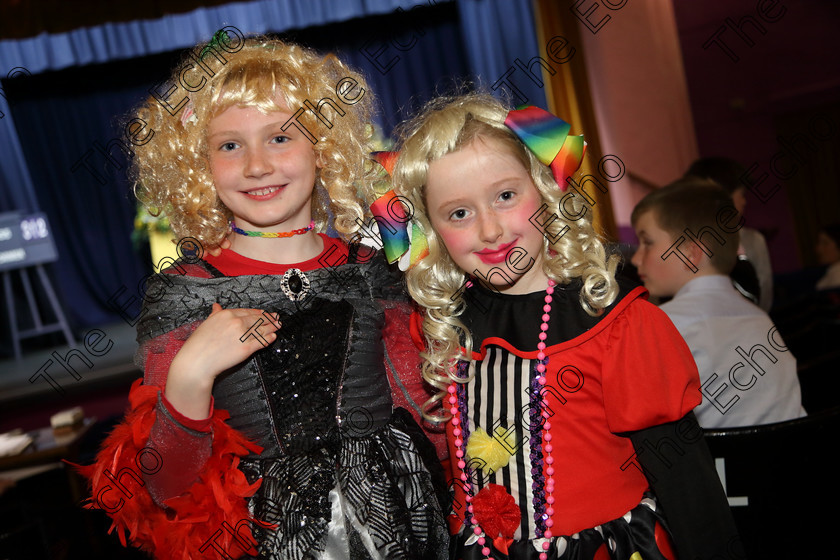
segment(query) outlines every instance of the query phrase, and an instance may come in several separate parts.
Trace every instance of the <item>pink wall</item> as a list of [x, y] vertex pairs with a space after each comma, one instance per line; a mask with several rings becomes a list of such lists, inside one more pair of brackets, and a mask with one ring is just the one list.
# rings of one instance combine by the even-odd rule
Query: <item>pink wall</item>
[[636, 239], [630, 227], [630, 214], [634, 206], [653, 186], [659, 187], [679, 177], [697, 156], [697, 145], [673, 9], [669, 1], [628, 1], [616, 10], [608, 6], [620, 6], [621, 2], [596, 2], [588, 0], [578, 6], [579, 25], [603, 152], [616, 155], [626, 164], [627, 178], [610, 185], [614, 210], [622, 241], [635, 243]]
[[[626, 165], [628, 177], [609, 186], [622, 241], [636, 242], [629, 225], [629, 215], [636, 202], [650, 189], [643, 182], [661, 186], [681, 176], [692, 160], [699, 156], [729, 156], [748, 166], [758, 164], [754, 177], [770, 172], [770, 161], [780, 149], [774, 119], [840, 102], [840, 65], [835, 57], [840, 50], [840, 2], [829, 0], [609, 0], [586, 0], [577, 6], [585, 55], [604, 152], [618, 155]], [[787, 190], [782, 188], [766, 202], [748, 193], [747, 225], [772, 232], [768, 241], [775, 273], [799, 269], [800, 265]], [[765, 186], [782, 182], [771, 175]]]

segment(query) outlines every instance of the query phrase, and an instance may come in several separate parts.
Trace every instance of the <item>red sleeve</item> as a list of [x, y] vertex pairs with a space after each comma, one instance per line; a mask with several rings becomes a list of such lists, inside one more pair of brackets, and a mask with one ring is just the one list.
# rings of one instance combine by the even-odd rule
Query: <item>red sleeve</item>
[[385, 325], [383, 332], [386, 354], [386, 366], [393, 395], [394, 404], [408, 410], [433, 444], [439, 459], [447, 458], [448, 454], [444, 427], [431, 425], [428, 421], [424, 420], [420, 412], [424, 403], [433, 395], [433, 388], [424, 381], [421, 372], [421, 360], [414, 338], [410, 332], [413, 317], [409, 304], [400, 304], [385, 310]]
[[200, 322], [193, 322], [144, 343], [140, 350], [143, 359], [144, 383], [135, 382], [129, 395], [129, 407], [123, 420], [106, 439], [93, 465], [77, 468], [87, 479], [92, 491], [87, 508], [104, 510], [113, 520], [111, 531], [116, 530], [123, 545], [129, 543], [161, 559], [183, 560], [205, 557], [210, 549], [226, 558], [238, 558], [245, 554], [256, 555], [257, 551], [249, 523], [261, 523], [249, 513], [247, 501], [259, 488], [261, 479], [250, 485], [238, 465], [243, 456], [261, 453], [262, 449], [227, 424], [228, 412], [214, 409], [211, 401], [209, 418], [193, 421], [178, 413], [162, 395], [171, 361]]
[[192, 323], [160, 336], [144, 344], [143, 348], [144, 364], [144, 385], [160, 388], [160, 396], [155, 405], [155, 420], [151, 428], [147, 445], [161, 456], [164, 463], [171, 467], [152, 474], [142, 473], [149, 492], [156, 503], [162, 506], [165, 500], [183, 493], [198, 477], [211, 453], [211, 429], [213, 405], [211, 400], [210, 416], [200, 420], [190, 419], [178, 412], [163, 395], [169, 368], [175, 356], [199, 323]]
[[[169, 368], [175, 356], [201, 322], [194, 322], [164, 334], [144, 344], [143, 355], [144, 385], [152, 385], [160, 388], [162, 408], [179, 424], [183, 427], [198, 432], [209, 433], [213, 408], [212, 399], [207, 418], [199, 420], [191, 419], [183, 415], [167, 400], [163, 394], [166, 384]], [[206, 278], [211, 278], [210, 274], [202, 268], [195, 265], [185, 265], [181, 273], [173, 267], [164, 270], [164, 274], [180, 274], [185, 273], [191, 276]]]
[[691, 353], [681, 336], [664, 312], [643, 299], [635, 299], [623, 310], [610, 327], [608, 347], [603, 366], [603, 390], [607, 420], [610, 430], [614, 433], [630, 432], [681, 419], [701, 402], [699, 374]]
[[423, 315], [417, 310], [415, 310], [411, 313], [409, 327], [411, 339], [418, 350], [422, 351], [426, 350], [425, 337], [423, 330]]
[[220, 547], [225, 558], [239, 558], [244, 554], [257, 555], [256, 543], [247, 524], [257, 522], [248, 510], [247, 501], [259, 488], [261, 480], [249, 485], [246, 478], [238, 468], [240, 457], [263, 451], [227, 425], [228, 414], [218, 409], [212, 416], [212, 452], [203, 467], [197, 481], [181, 494], [165, 501], [165, 508], [154, 503], [150, 492], [145, 492], [138, 471], [150, 475], [175, 470], [175, 466], [166, 463], [166, 457], [147, 445], [152, 427], [159, 415], [155, 410], [160, 397], [158, 387], [140, 384], [139, 379], [132, 387], [129, 397], [129, 409], [124, 419], [105, 440], [94, 464], [77, 468], [87, 479], [91, 489], [91, 497], [86, 507], [105, 510], [112, 519], [111, 531], [116, 530], [123, 546], [130, 542], [158, 559], [179, 560], [205, 557], [210, 548], [217, 552]]

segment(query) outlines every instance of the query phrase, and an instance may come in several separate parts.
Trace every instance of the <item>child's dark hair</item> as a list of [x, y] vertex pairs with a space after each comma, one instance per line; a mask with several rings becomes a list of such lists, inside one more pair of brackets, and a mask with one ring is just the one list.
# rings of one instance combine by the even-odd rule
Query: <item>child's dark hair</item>
[[[638, 203], [631, 214], [631, 222], [635, 225], [641, 216], [648, 212], [652, 213], [658, 227], [667, 232], [675, 242], [688, 230], [700, 240], [712, 253], [710, 260], [713, 267], [722, 274], [729, 274], [735, 265], [739, 243], [738, 222], [734, 220], [736, 213], [731, 196], [723, 188], [713, 181], [696, 177], [688, 177], [676, 181], [649, 194]], [[723, 225], [719, 225], [719, 220], [723, 220]]]
[[739, 163], [733, 159], [725, 157], [714, 156], [697, 159], [687, 170], [684, 178], [695, 177], [709, 179], [720, 185], [731, 195], [739, 189], [746, 188], [746, 185], [741, 181], [741, 177], [746, 173], [746, 169]]

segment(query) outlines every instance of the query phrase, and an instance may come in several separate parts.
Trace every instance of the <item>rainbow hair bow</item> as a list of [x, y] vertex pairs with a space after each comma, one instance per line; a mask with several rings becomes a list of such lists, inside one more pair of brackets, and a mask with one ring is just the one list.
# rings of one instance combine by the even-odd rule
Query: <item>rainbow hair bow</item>
[[540, 108], [532, 106], [520, 106], [508, 113], [504, 123], [532, 152], [541, 162], [549, 167], [561, 191], [565, 191], [567, 187], [567, 180], [580, 166], [586, 150], [586, 144], [582, 136], [568, 136], [571, 125], [558, 117]]
[[[413, 207], [409, 201], [403, 197], [397, 195], [393, 190], [389, 190], [371, 204], [371, 211], [378, 227], [385, 255], [389, 263], [399, 262], [398, 267], [404, 272], [428, 255], [428, 244], [425, 233], [413, 217]], [[399, 152], [375, 152], [370, 155], [392, 176]]]

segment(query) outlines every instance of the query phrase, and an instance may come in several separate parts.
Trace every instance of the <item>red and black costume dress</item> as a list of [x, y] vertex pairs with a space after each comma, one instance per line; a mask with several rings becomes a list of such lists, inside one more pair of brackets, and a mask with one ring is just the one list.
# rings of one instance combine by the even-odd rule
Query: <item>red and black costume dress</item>
[[[622, 283], [619, 298], [598, 317], [586, 315], [579, 302], [580, 282], [555, 287], [546, 341], [548, 406], [550, 410], [554, 468], [554, 512], [549, 559], [662, 559], [675, 557], [666, 528], [681, 559], [713, 558], [738, 537], [720, 484], [692, 410], [700, 401], [698, 373], [689, 349], [665, 314], [647, 301], [645, 289]], [[475, 377], [458, 389], [465, 449], [476, 431], [482, 431], [511, 456], [506, 465], [489, 470], [485, 458], [467, 455], [467, 472], [473, 482], [475, 518], [492, 544], [493, 558], [537, 559], [542, 548], [546, 506], [542, 419], [533, 409], [539, 407], [533, 393], [544, 292], [521, 295], [504, 295], [477, 284], [466, 292], [467, 307], [462, 319], [473, 336], [472, 360], [461, 368]], [[484, 558], [472, 529], [464, 530], [465, 495], [457, 463], [453, 460], [450, 482], [455, 488], [454, 515], [450, 520], [454, 558]], [[450, 458], [456, 453], [449, 424]]]
[[[110, 514], [121, 537], [161, 558], [238, 557], [246, 553], [264, 558], [304, 559], [317, 558], [444, 558], [449, 544], [441, 504], [446, 501], [445, 486], [434, 449], [408, 411], [394, 406], [395, 401], [412, 406], [426, 397], [412, 394], [420, 385], [417, 354], [408, 352], [407, 304], [400, 277], [391, 271], [380, 254], [362, 260], [355, 249], [322, 235], [324, 252], [312, 260], [294, 265], [263, 264], [225, 250], [220, 257], [179, 263], [148, 283], [143, 313], [138, 324], [138, 364], [145, 369], [144, 382], [133, 387], [127, 417], [106, 442], [94, 465], [84, 468], [92, 483], [92, 503]], [[275, 342], [215, 379], [211, 417], [197, 422], [180, 415], [162, 396], [170, 363], [192, 331], [208, 316], [214, 301], [226, 308], [256, 308], [279, 314], [282, 325]], [[403, 326], [398, 347], [382, 344], [386, 312]], [[113, 494], [116, 480], [132, 495]], [[410, 372], [397, 370], [410, 364]]]

